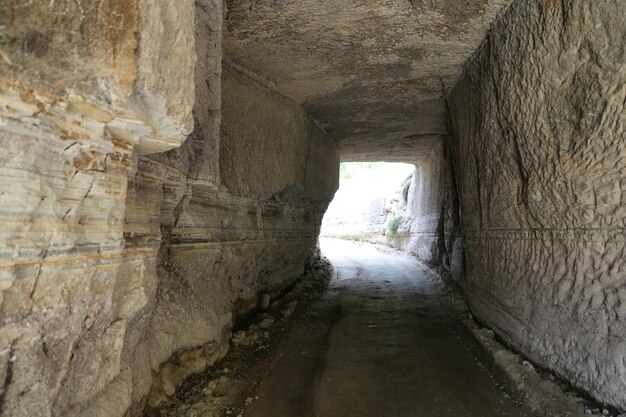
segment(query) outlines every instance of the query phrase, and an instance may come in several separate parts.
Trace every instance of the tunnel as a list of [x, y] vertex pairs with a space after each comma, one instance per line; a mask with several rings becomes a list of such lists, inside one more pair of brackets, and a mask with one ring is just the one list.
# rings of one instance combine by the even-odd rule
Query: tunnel
[[[530, 385], [529, 368], [541, 387], [563, 385], [595, 405], [572, 412], [522, 411], [527, 416], [619, 415], [626, 412], [626, 7], [624, 0], [194, 0], [0, 0], [0, 382], [0, 417], [137, 417], [164, 407], [192, 380], [229, 356], [237, 330], [270, 301], [279, 300], [320, 262], [318, 237], [323, 216], [339, 185], [339, 163], [384, 161], [414, 164], [406, 239], [394, 258], [416, 271], [395, 279], [395, 263], [375, 271], [382, 283], [344, 289], [334, 277], [315, 320], [328, 327], [344, 316], [342, 333], [360, 337], [354, 326], [389, 326], [400, 334], [420, 334], [400, 347], [388, 374], [373, 374], [383, 392], [358, 391], [358, 402], [386, 395], [388, 407], [368, 406], [372, 416], [489, 415], [486, 411], [463, 414], [430, 407], [437, 396], [422, 399], [422, 407], [393, 402], [403, 391], [439, 371], [424, 362], [404, 360], [426, 339], [450, 358], [441, 362], [458, 392], [440, 397], [456, 408], [480, 382], [456, 383], [453, 364], [467, 365], [451, 349], [458, 340], [443, 335], [442, 326], [462, 326], [421, 296], [444, 290], [406, 283], [430, 272], [458, 290], [475, 333], [489, 336], [487, 351], [497, 344], [521, 366], [514, 389]], [[332, 387], [358, 387], [351, 377], [364, 370], [357, 362], [354, 373], [340, 372], [319, 391], [348, 402], [352, 391], [336, 392]], [[289, 417], [355, 415], [322, 407], [316, 413], [304, 408]], [[356, 291], [350, 305], [328, 304], [341, 291]], [[380, 303], [389, 320], [381, 324], [369, 309]], [[333, 259], [333, 247], [327, 254], [339, 272], [355, 269]], [[353, 256], [376, 259], [369, 245]], [[354, 350], [370, 348], [371, 340], [359, 338]], [[422, 308], [437, 312], [435, 318], [421, 320]], [[272, 410], [269, 392], [258, 401]], [[309, 350], [293, 335], [294, 349]], [[307, 401], [298, 397], [293, 403], [306, 408]], [[297, 375], [287, 362], [284, 375]], [[366, 324], [356, 313], [372, 316]]]

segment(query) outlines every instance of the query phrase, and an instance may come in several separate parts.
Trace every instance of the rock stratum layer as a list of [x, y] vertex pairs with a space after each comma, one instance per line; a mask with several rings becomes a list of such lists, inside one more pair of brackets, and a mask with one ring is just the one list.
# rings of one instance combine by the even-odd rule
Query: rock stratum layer
[[405, 237], [399, 241], [401, 248], [430, 264], [442, 268], [450, 273], [454, 279], [460, 280], [463, 273], [463, 238], [460, 226], [460, 217], [461, 213], [450, 153], [445, 143], [441, 143], [433, 146], [428, 152], [424, 152], [416, 162], [416, 170], [410, 181], [406, 194], [407, 199], [403, 223], [399, 230], [401, 235], [404, 231]]
[[300, 107], [237, 72], [221, 66], [222, 2], [182, 2], [112, 1], [98, 2], [4, 2], [0, 7], [3, 31], [0, 70], [0, 200], [3, 229], [0, 250], [0, 416], [140, 416], [145, 406], [156, 406], [191, 373], [202, 371], [225, 353], [234, 320], [255, 308], [260, 294], [276, 295], [300, 276], [314, 251], [322, 215], [337, 186], [338, 156], [335, 146]]
[[552, 370], [606, 403], [626, 409], [626, 105], [626, 65], [625, 48], [626, 9], [622, 1], [518, 1], [497, 21], [450, 96], [450, 102], [465, 239], [466, 277], [464, 287], [473, 312], [507, 341], [537, 363]]

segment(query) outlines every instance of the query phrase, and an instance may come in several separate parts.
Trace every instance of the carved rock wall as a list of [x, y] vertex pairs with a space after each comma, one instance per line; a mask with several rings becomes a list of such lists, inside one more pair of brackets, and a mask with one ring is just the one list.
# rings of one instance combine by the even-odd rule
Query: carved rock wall
[[[193, 136], [177, 151], [136, 159], [137, 170], [132, 187], [136, 195], [127, 203], [137, 214], [136, 232], [127, 236], [128, 245], [149, 246], [158, 260], [154, 280], [158, 285], [155, 309], [146, 335], [147, 341], [137, 353], [137, 361], [150, 357], [149, 369], [157, 376], [148, 399], [148, 406], [157, 406], [189, 374], [203, 370], [226, 352], [231, 329], [236, 318], [256, 308], [259, 295], [266, 292], [274, 297], [300, 277], [315, 248], [323, 214], [339, 183], [316, 182], [313, 189], [307, 189], [305, 180], [311, 173], [326, 170], [327, 177], [338, 178], [337, 150], [300, 107], [231, 69], [224, 68], [222, 74], [223, 99], [221, 111], [220, 166], [222, 185], [194, 178], [195, 158], [181, 159], [179, 155], [187, 153], [205, 154], [204, 147], [213, 145], [202, 136]], [[308, 155], [326, 154], [320, 162], [307, 165]], [[153, 216], [145, 216], [146, 201], [154, 201]]]
[[[134, 35], [144, 30], [162, 38], [167, 34], [151, 30], [138, 2], [113, 0], [102, 2], [7, 1], [0, 4], [0, 142], [0, 200], [2, 228], [0, 244], [0, 416], [22, 416], [79, 415], [89, 403], [88, 415], [123, 415], [130, 406], [133, 379], [129, 358], [145, 326], [150, 297], [154, 296], [154, 285], [145, 285], [142, 249], [125, 250], [124, 236], [127, 188], [134, 151], [153, 152], [179, 146], [191, 128], [191, 105], [194, 100], [193, 70], [196, 58], [193, 48], [175, 50], [179, 78], [167, 77], [169, 61], [147, 56], [149, 50]], [[184, 20], [193, 22], [194, 5], [184, 4], [164, 12], [163, 26]], [[173, 44], [193, 44], [193, 25], [185, 25]], [[173, 97], [163, 91], [176, 91], [177, 100], [165, 105]], [[166, 80], [155, 86], [154, 79]]]
[[[0, 39], [0, 201], [2, 226], [0, 244], [0, 416], [114, 416], [139, 415], [146, 405], [157, 405], [188, 375], [203, 369], [225, 353], [233, 320], [255, 307], [259, 292], [275, 295], [298, 278], [314, 248], [322, 214], [337, 187], [337, 148], [300, 107], [238, 74], [226, 71], [222, 77], [221, 54], [222, 3], [217, 1], [179, 2], [155, 1], [54, 2], [37, 0], [30, 2], [10, 1], [0, 4], [3, 35]], [[259, 108], [278, 108], [281, 113], [258, 113], [246, 103], [222, 99], [221, 88], [255, 101]], [[236, 184], [219, 180], [230, 168], [249, 173]], [[270, 181], [263, 177], [269, 171], [276, 174]], [[288, 163], [299, 154], [298, 165]], [[283, 147], [266, 146], [275, 140]]]
[[460, 211], [456, 183], [453, 173], [450, 154], [446, 148], [446, 144], [441, 141], [432, 143], [428, 150], [423, 151], [416, 160], [415, 164], [416, 168], [406, 191], [406, 207], [404, 211], [404, 221], [400, 229], [400, 235], [405, 234], [404, 238], [395, 239], [394, 243], [399, 245], [402, 249], [414, 255], [420, 259], [434, 266], [442, 267], [450, 273], [454, 279], [461, 280], [463, 264], [462, 235], [460, 229]]
[[465, 293], [476, 316], [507, 341], [541, 365], [551, 369], [604, 402], [626, 409], [626, 147], [626, 66], [625, 51], [626, 5], [621, 1], [586, 2], [581, 0], [547, 1], [518, 1], [498, 19], [449, 98], [455, 135], [454, 148], [463, 212], [466, 258]]

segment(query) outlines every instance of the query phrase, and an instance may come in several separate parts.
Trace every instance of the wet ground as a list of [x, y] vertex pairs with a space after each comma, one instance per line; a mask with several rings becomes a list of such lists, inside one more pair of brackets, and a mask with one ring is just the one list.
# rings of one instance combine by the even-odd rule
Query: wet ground
[[478, 347], [457, 321], [449, 315], [444, 305], [442, 286], [435, 276], [411, 257], [394, 252], [386, 253], [370, 245], [332, 239], [322, 240], [322, 251], [334, 264], [337, 276], [326, 294], [312, 306], [305, 319], [296, 323], [268, 366], [267, 375], [243, 415], [247, 417], [415, 417], [423, 416], [456, 417], [528, 416], [521, 406], [512, 401], [496, 382], [482, 363]]

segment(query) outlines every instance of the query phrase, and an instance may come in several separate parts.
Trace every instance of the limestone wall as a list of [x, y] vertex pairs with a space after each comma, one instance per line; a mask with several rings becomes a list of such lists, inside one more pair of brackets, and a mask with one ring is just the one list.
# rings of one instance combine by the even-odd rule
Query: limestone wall
[[[144, 248], [126, 250], [124, 236], [127, 189], [134, 152], [153, 152], [179, 146], [192, 128], [193, 72], [196, 58], [193, 49], [174, 49], [169, 59], [176, 61], [178, 77], [168, 77], [170, 61], [147, 55], [149, 49], [134, 34], [143, 30], [153, 33], [153, 41], [193, 45], [193, 24], [181, 27], [177, 40], [163, 40], [163, 31], [154, 30], [154, 20], [143, 18], [138, 1], [76, 2], [4, 1], [0, 6], [0, 198], [2, 229], [0, 239], [0, 416], [23, 416], [76, 415], [88, 402], [92, 407], [91, 415], [122, 415], [131, 404], [131, 388], [134, 376], [129, 369], [129, 356], [146, 324], [149, 301], [154, 294], [154, 285], [144, 285], [144, 270], [154, 259], [144, 262]], [[160, 12], [164, 27], [194, 18], [194, 5], [187, 3]]]
[[432, 142], [431, 147], [426, 151], [422, 152], [416, 160], [416, 170], [410, 181], [406, 196], [407, 200], [404, 214], [405, 220], [399, 231], [407, 236], [397, 241], [400, 247], [424, 261], [433, 265], [442, 267], [449, 272], [457, 281], [462, 278], [463, 259], [462, 238], [460, 231], [460, 214], [456, 184], [451, 165], [451, 158], [443, 141]]
[[[300, 107], [231, 69], [224, 68], [222, 74], [221, 136], [219, 143], [221, 184], [193, 178], [198, 158], [180, 156], [205, 154], [206, 146], [214, 146], [201, 136], [193, 136], [179, 149], [169, 153], [138, 158], [133, 187], [137, 194], [126, 204], [140, 212], [138, 232], [127, 234], [127, 244], [143, 246], [145, 242], [159, 242], [159, 248], [149, 244], [158, 260], [155, 278], [157, 289], [155, 310], [146, 334], [147, 342], [137, 354], [137, 362], [150, 358], [146, 368], [157, 375], [148, 399], [148, 406], [157, 406], [188, 374], [202, 370], [226, 352], [231, 328], [237, 317], [255, 308], [260, 295], [265, 292], [275, 296], [301, 276], [306, 263], [312, 256], [323, 214], [337, 187], [337, 183], [316, 182], [313, 190], [307, 190], [304, 178], [323, 168], [330, 179], [338, 176], [337, 152], [330, 140], [313, 125], [312, 121]], [[320, 162], [307, 165], [308, 155], [319, 153], [319, 147], [328, 152]], [[155, 199], [154, 216], [145, 216], [145, 203]]]
[[[315, 244], [322, 213], [337, 187], [336, 147], [299, 107], [257, 84], [232, 73], [221, 74], [222, 1], [175, 2], [157, 1], [54, 2], [34, 0], [2, 2], [0, 16], [4, 36], [0, 38], [0, 243], [0, 416], [138, 416], [145, 405], [156, 405], [190, 373], [200, 371], [225, 352], [233, 320], [255, 307], [260, 292], [276, 294], [298, 277]], [[240, 111], [248, 104], [222, 100], [222, 87], [256, 99], [259, 106], [277, 107], [288, 115]], [[228, 150], [243, 144], [256, 150], [249, 160], [230, 155]], [[244, 173], [236, 184], [220, 180], [229, 169]], [[297, 167], [281, 165], [296, 153], [301, 156]], [[318, 178], [319, 169], [329, 172], [323, 181]], [[266, 183], [265, 171], [276, 174]]]
[[454, 148], [463, 212], [466, 258], [465, 293], [476, 316], [495, 330], [504, 339], [539, 364], [553, 370], [606, 403], [626, 409], [626, 199], [626, 64], [625, 53], [626, 4], [621, 0], [597, 1], [570, 0], [560, 1], [518, 1], [498, 19], [449, 98], [455, 135]]

